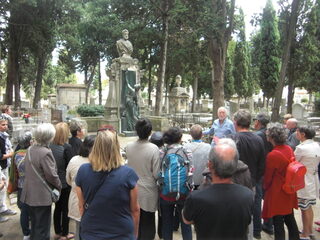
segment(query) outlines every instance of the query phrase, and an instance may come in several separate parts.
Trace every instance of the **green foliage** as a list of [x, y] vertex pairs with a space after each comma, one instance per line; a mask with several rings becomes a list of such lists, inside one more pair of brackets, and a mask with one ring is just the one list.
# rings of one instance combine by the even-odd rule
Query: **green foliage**
[[310, 7], [310, 3], [305, 5], [306, 16], [299, 21], [303, 22], [300, 25], [300, 33], [299, 37], [296, 41], [296, 44], [292, 58], [295, 65], [294, 69], [295, 85], [301, 87], [303, 87], [308, 90], [308, 92], [312, 93], [320, 91], [320, 25], [320, 5], [319, 1], [314, 5]]
[[235, 85], [233, 73], [234, 66], [233, 65], [234, 51], [236, 43], [233, 41], [232, 40], [229, 44], [228, 49], [226, 63], [224, 77], [224, 89], [225, 97], [228, 101], [235, 93]]
[[103, 116], [104, 114], [104, 106], [98, 105], [86, 105], [84, 104], [77, 107], [77, 113], [82, 117]]
[[244, 14], [242, 9], [240, 8], [239, 22], [238, 29], [239, 31], [238, 36], [238, 40], [236, 44], [233, 63], [234, 62], [233, 74], [235, 89], [235, 91], [239, 97], [244, 97], [244, 98], [248, 97], [252, 95], [252, 91], [250, 91], [249, 84], [250, 86], [249, 79], [249, 69], [250, 61], [248, 48], [248, 44], [246, 41], [245, 31]]
[[258, 47], [259, 51], [260, 75], [259, 73], [260, 82], [260, 86], [263, 92], [265, 97], [270, 98], [274, 96], [278, 79], [279, 79], [280, 63], [279, 45], [280, 37], [278, 27], [276, 14], [272, 4], [271, 0], [267, 0], [266, 6], [263, 10], [263, 13], [261, 23], [260, 39]]

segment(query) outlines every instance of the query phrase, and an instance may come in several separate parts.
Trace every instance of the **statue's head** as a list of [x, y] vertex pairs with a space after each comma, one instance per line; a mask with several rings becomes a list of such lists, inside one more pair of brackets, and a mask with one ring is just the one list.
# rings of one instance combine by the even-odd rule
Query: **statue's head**
[[126, 29], [125, 28], [122, 32], [122, 35], [125, 40], [128, 40], [129, 36], [129, 31]]
[[177, 75], [175, 79], [175, 81], [178, 87], [180, 87], [181, 81], [182, 81], [182, 77], [179, 75]]

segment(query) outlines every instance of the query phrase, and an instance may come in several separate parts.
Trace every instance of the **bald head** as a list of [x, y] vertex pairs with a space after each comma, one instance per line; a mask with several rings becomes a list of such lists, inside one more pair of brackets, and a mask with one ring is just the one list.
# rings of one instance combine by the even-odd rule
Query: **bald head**
[[237, 165], [239, 157], [235, 142], [231, 139], [223, 138], [219, 140], [219, 141], [211, 150], [209, 154], [209, 160], [211, 163], [211, 169], [215, 175], [222, 179], [231, 178], [232, 176], [235, 172], [237, 168]]
[[296, 128], [298, 126], [298, 122], [297, 119], [293, 118], [291, 118], [287, 120], [286, 125], [289, 130], [292, 129]]

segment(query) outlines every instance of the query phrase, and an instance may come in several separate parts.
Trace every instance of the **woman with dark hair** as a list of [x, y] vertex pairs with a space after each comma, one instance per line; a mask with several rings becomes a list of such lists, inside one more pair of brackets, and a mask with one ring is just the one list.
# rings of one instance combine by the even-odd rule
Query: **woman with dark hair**
[[68, 143], [69, 129], [68, 123], [61, 122], [55, 125], [56, 132], [55, 136], [52, 142], [49, 147], [51, 148], [54, 157], [58, 168], [58, 173], [62, 186], [61, 194], [59, 200], [55, 204], [54, 214], [53, 217], [54, 221], [55, 239], [64, 240], [70, 239], [74, 237], [73, 234], [69, 233], [69, 228], [68, 205], [68, 201], [71, 188], [66, 181], [66, 168], [69, 162], [74, 155], [71, 145]]
[[155, 239], [155, 212], [157, 211], [158, 203], [158, 190], [157, 181], [160, 169], [159, 150], [157, 146], [149, 142], [148, 139], [152, 130], [152, 125], [149, 119], [145, 118], [141, 118], [136, 122], [135, 127], [139, 139], [136, 141], [128, 144], [125, 149], [128, 161], [128, 165], [134, 169], [139, 178], [137, 185], [138, 185], [138, 197], [140, 208], [139, 234], [137, 239], [150, 240]]
[[[17, 179], [14, 181], [18, 180], [18, 187], [17, 204], [19, 208], [21, 213], [20, 216], [20, 223], [22, 230], [24, 236], [23, 239], [26, 240], [30, 239], [30, 235], [31, 231], [29, 225], [29, 213], [28, 206], [27, 204], [20, 201], [20, 198], [22, 191], [24, 183], [25, 175], [25, 157], [27, 153], [27, 150], [31, 144], [32, 136], [31, 132], [25, 132], [24, 135], [23, 135], [18, 138], [19, 150], [14, 153], [13, 160], [11, 164], [10, 174], [12, 171], [14, 176], [15, 176], [17, 172]], [[10, 181], [11, 179], [11, 174], [10, 175]]]
[[313, 229], [313, 212], [312, 205], [316, 205], [316, 200], [319, 196], [319, 183], [317, 170], [320, 159], [320, 148], [319, 144], [313, 141], [315, 135], [315, 131], [311, 128], [306, 126], [302, 126], [297, 128], [296, 134], [297, 138], [301, 142], [296, 148], [294, 153], [297, 161], [301, 162], [307, 168], [307, 172], [305, 176], [305, 187], [297, 192], [299, 209], [301, 209], [302, 221], [303, 227], [300, 239], [309, 239], [309, 236], [312, 235]]
[[292, 194], [287, 193], [281, 188], [285, 182], [285, 178], [287, 167], [291, 159], [294, 155], [291, 147], [285, 144], [287, 137], [285, 128], [280, 124], [270, 124], [266, 130], [267, 139], [274, 147], [272, 151], [267, 154], [263, 186], [265, 191], [263, 208], [262, 213], [262, 218], [267, 219], [273, 218], [275, 240], [284, 240], [285, 238], [284, 222], [288, 228], [289, 238], [291, 240], [299, 240], [299, 232], [296, 221], [294, 217], [293, 208], [298, 208], [296, 193]]
[[[182, 220], [181, 214], [184, 204], [187, 195], [177, 193], [175, 197], [164, 195], [161, 191], [160, 196], [160, 208], [162, 216], [162, 236], [164, 240], [172, 240], [173, 231], [174, 225], [174, 210], [176, 206], [181, 224], [181, 228], [182, 236], [183, 240], [192, 240], [192, 235], [191, 226], [184, 223]], [[192, 153], [181, 145], [182, 136], [182, 132], [180, 128], [176, 127], [170, 127], [163, 135], [163, 140], [166, 145], [166, 147], [160, 150], [161, 167], [163, 162], [168, 160], [169, 161], [167, 165], [170, 165], [171, 160], [167, 156], [172, 154], [176, 154], [181, 156], [184, 160], [183, 166], [189, 165], [189, 169], [188, 175], [191, 175], [192, 166], [191, 168]], [[161, 171], [164, 172], [163, 166]], [[188, 183], [186, 182], [183, 184], [188, 185]]]
[[84, 140], [80, 147], [79, 151], [79, 155], [73, 157], [70, 161], [67, 167], [66, 172], [66, 179], [67, 183], [71, 186], [71, 191], [70, 193], [68, 206], [69, 206], [68, 216], [76, 222], [76, 225], [75, 240], [79, 240], [79, 232], [81, 216], [79, 210], [78, 204], [78, 200], [75, 188], [76, 188], [75, 179], [78, 171], [81, 165], [85, 163], [89, 163], [88, 157], [94, 144], [95, 136], [87, 136]]

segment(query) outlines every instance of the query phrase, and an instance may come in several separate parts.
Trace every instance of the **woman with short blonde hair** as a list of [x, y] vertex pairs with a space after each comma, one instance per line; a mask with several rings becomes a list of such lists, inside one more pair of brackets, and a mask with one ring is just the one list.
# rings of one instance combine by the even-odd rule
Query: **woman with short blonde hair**
[[68, 140], [69, 132], [69, 128], [68, 124], [64, 122], [59, 122], [61, 123], [56, 124], [55, 129], [56, 129], [56, 133], [54, 138], [52, 142], [53, 144], [60, 145], [64, 145]]
[[137, 186], [138, 177], [134, 170], [127, 166], [123, 166], [123, 161], [120, 155], [120, 145], [115, 131], [107, 129], [98, 132], [93, 148], [89, 156], [89, 163], [81, 165], [78, 171], [76, 179], [76, 190], [79, 201], [79, 209], [82, 216], [81, 220], [80, 233], [81, 239], [99, 240], [100, 239], [116, 239], [129, 240], [136, 239], [138, 234], [139, 218], [139, 212], [140, 208], [138, 203]]

